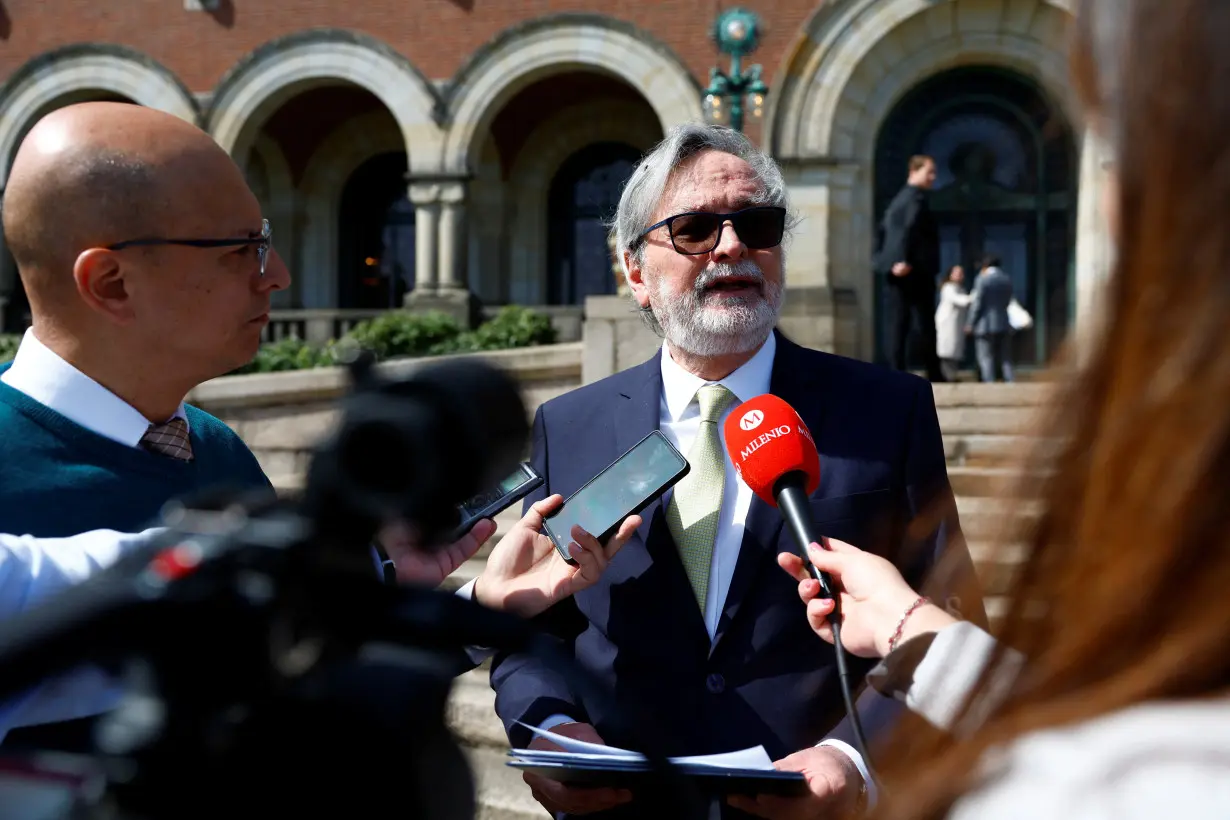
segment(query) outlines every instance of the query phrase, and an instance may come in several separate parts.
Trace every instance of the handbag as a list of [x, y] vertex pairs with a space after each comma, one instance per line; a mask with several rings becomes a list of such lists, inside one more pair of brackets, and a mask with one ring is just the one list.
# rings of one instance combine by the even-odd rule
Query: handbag
[[1017, 331], [1029, 329], [1033, 324], [1033, 319], [1029, 312], [1021, 306], [1014, 296], [1007, 307], [1007, 313], [1009, 324], [1013, 330]]

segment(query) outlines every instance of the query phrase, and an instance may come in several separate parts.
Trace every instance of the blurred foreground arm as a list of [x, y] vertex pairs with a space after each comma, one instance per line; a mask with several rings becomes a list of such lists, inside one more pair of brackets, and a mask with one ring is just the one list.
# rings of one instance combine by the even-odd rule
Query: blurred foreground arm
[[[135, 535], [106, 530], [97, 530], [66, 538], [38, 538], [0, 534], [0, 619], [13, 617], [105, 569], [133, 550], [144, 546], [162, 533], [161, 529], [150, 529]], [[84, 668], [50, 681], [0, 705], [0, 740], [13, 727], [74, 719], [100, 713], [114, 706], [120, 694], [115, 682], [96, 669]]]

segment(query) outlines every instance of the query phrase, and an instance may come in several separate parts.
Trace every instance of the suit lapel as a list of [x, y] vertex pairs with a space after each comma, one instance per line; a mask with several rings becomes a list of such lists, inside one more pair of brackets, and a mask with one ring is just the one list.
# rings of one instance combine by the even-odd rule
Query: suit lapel
[[[783, 524], [779, 510], [754, 495], [746, 520], [743, 540], [723, 610], [711, 648], [711, 654], [716, 650], [722, 638], [726, 634], [757, 579], [770, 564], [776, 569], [776, 546]], [[794, 408], [817, 440], [820, 434], [826, 403], [818, 384], [820, 374], [811, 369], [815, 366], [802, 355], [802, 349], [778, 333], [776, 350], [770, 383], [770, 393], [781, 398]]]

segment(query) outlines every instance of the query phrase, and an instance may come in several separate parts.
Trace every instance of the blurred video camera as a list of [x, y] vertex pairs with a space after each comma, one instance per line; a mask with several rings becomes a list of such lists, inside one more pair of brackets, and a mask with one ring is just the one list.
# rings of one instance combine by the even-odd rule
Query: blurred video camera
[[446, 593], [383, 585], [368, 549], [380, 527], [395, 520], [408, 523], [428, 549], [457, 524], [457, 504], [508, 475], [524, 454], [528, 437], [527, 415], [516, 383], [498, 368], [469, 361], [426, 366], [404, 380], [382, 378], [367, 355], [352, 362], [353, 391], [341, 403], [340, 421], [313, 456], [302, 498], [293, 503], [269, 497], [221, 493], [169, 505], [163, 514], [168, 531], [158, 542], [28, 615], [0, 626], [0, 700], [18, 696], [26, 687], [84, 665], [100, 666], [123, 682], [126, 695], [94, 728], [95, 753], [84, 757], [32, 751], [0, 760], [0, 779], [19, 771], [47, 811], [36, 816], [141, 819], [280, 815], [335, 807], [354, 817], [471, 818], [474, 813], [474, 785], [464, 757], [444, 724], [445, 705], [453, 676], [468, 666], [464, 646], [524, 646], [534, 638], [527, 624]]

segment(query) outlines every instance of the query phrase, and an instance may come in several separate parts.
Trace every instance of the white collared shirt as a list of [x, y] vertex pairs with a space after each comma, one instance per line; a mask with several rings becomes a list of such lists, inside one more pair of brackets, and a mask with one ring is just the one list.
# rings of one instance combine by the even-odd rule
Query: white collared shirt
[[[771, 335], [751, 359], [723, 379], [710, 382], [686, 371], [671, 358], [668, 346], [664, 345], [660, 356], [662, 383], [659, 430], [687, 457], [700, 429], [700, 411], [696, 393], [706, 384], [720, 384], [735, 396], [718, 420], [719, 436], [725, 453], [724, 421], [741, 403], [769, 392], [777, 339]], [[712, 556], [704, 614], [706, 627], [711, 640], [716, 633], [742, 545], [747, 517], [754, 494], [736, 473], [732, 461], [726, 457], [724, 487]], [[672, 490], [662, 497], [664, 507], [670, 502]]]
[[[131, 447], [137, 447], [151, 424], [169, 421], [165, 419], [155, 421], [147, 419], [135, 408], [66, 361], [40, 341], [31, 328], [25, 334], [9, 369], [0, 376], [0, 380], [34, 400], [96, 434]], [[174, 415], [187, 421], [182, 401]]]

